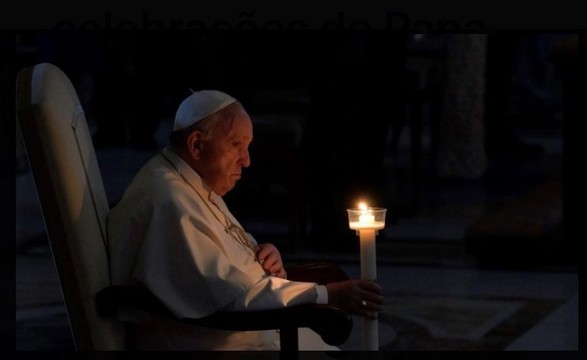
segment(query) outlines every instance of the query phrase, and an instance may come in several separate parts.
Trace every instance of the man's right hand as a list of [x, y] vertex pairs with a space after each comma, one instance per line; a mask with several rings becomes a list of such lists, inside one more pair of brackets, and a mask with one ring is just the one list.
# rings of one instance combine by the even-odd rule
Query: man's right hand
[[382, 294], [382, 288], [376, 283], [371, 281], [351, 279], [345, 281], [330, 283], [325, 285], [328, 293], [328, 303], [334, 305], [338, 306], [352, 314], [358, 315], [372, 319], [376, 319], [378, 312], [382, 310], [384, 298]]

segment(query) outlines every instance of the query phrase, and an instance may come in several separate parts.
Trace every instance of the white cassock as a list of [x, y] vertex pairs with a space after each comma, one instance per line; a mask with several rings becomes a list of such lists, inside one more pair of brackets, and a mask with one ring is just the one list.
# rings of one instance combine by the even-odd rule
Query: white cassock
[[[177, 317], [196, 318], [204, 317], [218, 311], [271, 309], [307, 303], [327, 303], [327, 293], [323, 286], [308, 282], [295, 282], [266, 274], [250, 249], [242, 245], [227, 230], [227, 218], [235, 225], [240, 226], [222, 199], [203, 184], [201, 177], [174, 152], [166, 147], [162, 152], [151, 159], [138, 173], [124, 194], [120, 202], [113, 207], [108, 216], [108, 233], [113, 284], [141, 284], [155, 294]], [[174, 350], [279, 350], [279, 336], [275, 330], [236, 332], [199, 327], [158, 318], [133, 327], [138, 348]], [[337, 349], [326, 344], [311, 329], [300, 329], [300, 350], [333, 350]], [[247, 234], [253, 246], [257, 244], [254, 238]]]

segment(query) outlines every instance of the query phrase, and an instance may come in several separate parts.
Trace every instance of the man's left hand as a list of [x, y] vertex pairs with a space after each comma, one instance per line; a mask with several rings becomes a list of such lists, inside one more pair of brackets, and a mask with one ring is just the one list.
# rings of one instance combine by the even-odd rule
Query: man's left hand
[[273, 244], [269, 243], [265, 243], [263, 244], [259, 244], [259, 249], [257, 253], [257, 258], [260, 263], [265, 271], [270, 275], [279, 277], [286, 278], [286, 273], [284, 269], [281, 256], [279, 251]]

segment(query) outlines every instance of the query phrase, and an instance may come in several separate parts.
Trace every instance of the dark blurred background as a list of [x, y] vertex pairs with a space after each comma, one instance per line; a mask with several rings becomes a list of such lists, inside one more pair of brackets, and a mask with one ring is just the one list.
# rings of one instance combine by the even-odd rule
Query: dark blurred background
[[[407, 219], [429, 216], [447, 206], [457, 213], [441, 215], [459, 224], [465, 251], [490, 259], [490, 252], [502, 253], [503, 246], [544, 259], [556, 252], [557, 260], [575, 262], [577, 243], [564, 234], [563, 160], [568, 157], [565, 148], [565, 125], [577, 115], [571, 89], [575, 88], [577, 35], [503, 31], [484, 34], [418, 34], [390, 31], [228, 31], [224, 32], [158, 31], [57, 31], [49, 32], [21, 32], [16, 36], [17, 64], [13, 70], [40, 62], [52, 62], [68, 74], [76, 87], [92, 129], [96, 149], [131, 149], [143, 154], [157, 152], [163, 145], [179, 102], [193, 90], [215, 88], [231, 94], [242, 102], [255, 123], [255, 140], [251, 148], [252, 164], [235, 190], [225, 197], [231, 207], [256, 236], [272, 240], [285, 248], [353, 252], [357, 250], [356, 235], [348, 229], [346, 210], [362, 199], [372, 206], [386, 207], [388, 225], [401, 230]], [[468, 213], [462, 202], [482, 187], [482, 204]], [[543, 196], [532, 206], [520, 199], [534, 191]], [[17, 171], [26, 171], [27, 165], [22, 152], [17, 152]], [[109, 193], [111, 203], [117, 202], [125, 183]], [[435, 237], [434, 231], [425, 231], [426, 223], [420, 224], [423, 237]], [[118, 175], [105, 172], [106, 184], [109, 177]], [[452, 193], [443, 200], [442, 192]]]

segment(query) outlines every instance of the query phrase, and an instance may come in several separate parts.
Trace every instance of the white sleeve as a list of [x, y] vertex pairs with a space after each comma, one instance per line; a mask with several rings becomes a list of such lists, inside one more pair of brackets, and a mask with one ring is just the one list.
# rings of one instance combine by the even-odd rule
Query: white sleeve
[[328, 296], [325, 286], [310, 282], [300, 282], [292, 281], [272, 276], [267, 276], [224, 309], [230, 311], [242, 311], [253, 310], [274, 309], [303, 304], [323, 304], [328, 302]]
[[317, 285], [316, 287], [318, 295], [317, 299], [317, 303], [320, 304], [327, 304], [328, 302], [328, 293], [326, 287], [323, 285]]

